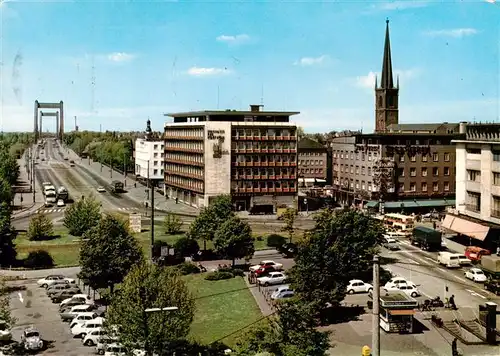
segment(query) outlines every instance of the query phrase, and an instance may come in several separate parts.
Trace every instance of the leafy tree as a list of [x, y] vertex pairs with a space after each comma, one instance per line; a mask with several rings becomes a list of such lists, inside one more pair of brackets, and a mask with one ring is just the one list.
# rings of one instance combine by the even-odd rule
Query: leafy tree
[[53, 228], [53, 224], [51, 220], [43, 213], [39, 211], [31, 220], [28, 229], [27, 235], [30, 241], [36, 241], [45, 240], [53, 236], [54, 231]]
[[388, 158], [384, 157], [379, 159], [376, 163], [373, 168], [373, 178], [374, 184], [377, 190], [374, 196], [379, 199], [386, 201], [390, 199], [391, 195], [394, 191], [394, 163]]
[[317, 215], [315, 227], [302, 242], [295, 259], [295, 265], [289, 274], [292, 285], [302, 300], [311, 303], [316, 303], [319, 309], [323, 309], [327, 302], [336, 305], [344, 299], [348, 282], [355, 275], [370, 268], [374, 254], [381, 241], [383, 233], [383, 227], [379, 221], [356, 211], [348, 210], [339, 211], [325, 210]]
[[0, 276], [0, 320], [2, 320], [6, 322], [9, 326], [13, 327], [16, 322], [16, 320], [12, 315], [10, 310], [9, 299], [9, 293], [5, 290], [7, 290], [6, 282], [5, 278]]
[[293, 236], [295, 231], [295, 227], [294, 225], [297, 214], [297, 210], [292, 208], [288, 208], [282, 213], [282, 218], [284, 222], [284, 226], [282, 227], [282, 231], [287, 233], [289, 237], [289, 242], [292, 242]]
[[3, 148], [0, 152], [0, 176], [8, 182], [11, 186], [16, 184], [17, 180], [19, 176], [19, 167], [15, 158], [9, 154], [10, 153]]
[[100, 220], [98, 224], [83, 235], [82, 244], [80, 250], [80, 263], [81, 269], [79, 277], [94, 289], [104, 289], [110, 287], [112, 291], [115, 284], [121, 283], [133, 266], [144, 259], [143, 252], [138, 242], [130, 233], [125, 222], [111, 215], [107, 215]]
[[178, 216], [168, 212], [164, 219], [164, 227], [167, 234], [178, 234], [181, 230], [183, 224], [181, 220]]
[[97, 225], [101, 217], [100, 204], [92, 195], [91, 197], [87, 197], [80, 200], [70, 206], [65, 210], [63, 223], [68, 229], [70, 234], [74, 236], [81, 236], [92, 228]]
[[[184, 281], [175, 269], [158, 267], [157, 265], [144, 262], [133, 267], [130, 272], [125, 278], [118, 292], [113, 297], [108, 313], [107, 321], [109, 325], [120, 325], [119, 340], [125, 347], [134, 348], [137, 344], [145, 345], [145, 350], [150, 356], [154, 353], [162, 354], [162, 350], [169, 350], [169, 345], [186, 338], [189, 333], [189, 329], [194, 317], [195, 301]], [[146, 309], [166, 307], [178, 307], [176, 311], [168, 311], [146, 312]]]
[[16, 261], [16, 252], [14, 244], [14, 240], [16, 236], [15, 230], [11, 224], [11, 213], [10, 206], [5, 202], [1, 202], [0, 205], [0, 266], [8, 266], [13, 265]]
[[195, 219], [191, 225], [188, 234], [188, 236], [194, 239], [202, 239], [204, 243], [204, 250], [206, 250], [206, 242], [213, 240], [216, 232], [224, 222], [235, 215], [233, 209], [231, 198], [229, 195], [222, 195], [214, 198], [209, 207], [205, 207]]
[[5, 202], [9, 204], [11, 203], [14, 195], [13, 194], [12, 188], [8, 181], [2, 177], [0, 175], [0, 200], [1, 202]]
[[174, 245], [174, 249], [175, 253], [180, 255], [181, 256], [186, 257], [191, 256], [197, 254], [199, 250], [199, 246], [197, 241], [187, 236], [185, 236], [180, 238], [176, 241]]
[[215, 242], [214, 240], [215, 249], [221, 254], [227, 258], [232, 259], [232, 265], [234, 266], [236, 258], [242, 258], [253, 255], [255, 249], [251, 229], [248, 223], [242, 221], [234, 215], [220, 226], [215, 235]]
[[237, 355], [242, 356], [253, 356], [257, 354], [265, 355], [269, 354], [277, 356], [324, 356], [329, 348], [329, 332], [321, 332], [316, 329], [317, 324], [316, 320], [313, 316], [313, 310], [308, 306], [300, 303], [289, 301], [291, 302], [278, 303], [276, 316], [271, 317], [268, 324], [250, 330], [239, 343]]

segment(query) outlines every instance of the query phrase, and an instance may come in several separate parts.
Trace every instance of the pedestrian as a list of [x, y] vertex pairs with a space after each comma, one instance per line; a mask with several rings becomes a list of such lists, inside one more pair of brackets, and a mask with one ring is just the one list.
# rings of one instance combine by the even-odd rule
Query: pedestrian
[[457, 309], [454, 299], [454, 295], [451, 295], [450, 299], [449, 297], [449, 304], [451, 308], [451, 309], [456, 310], [457, 310]]

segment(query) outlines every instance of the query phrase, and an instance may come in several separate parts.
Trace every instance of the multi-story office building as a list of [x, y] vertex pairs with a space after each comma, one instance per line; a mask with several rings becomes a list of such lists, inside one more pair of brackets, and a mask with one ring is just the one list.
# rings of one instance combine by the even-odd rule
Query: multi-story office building
[[164, 164], [163, 160], [164, 156], [164, 143], [161, 138], [153, 134], [150, 124], [150, 120], [148, 119], [146, 133], [144, 138], [137, 138], [135, 142], [134, 156], [135, 162], [135, 175], [143, 179], [150, 179], [157, 187], [163, 183], [164, 175]]
[[489, 247], [495, 249], [500, 245], [500, 124], [467, 124], [465, 139], [455, 140], [456, 148], [456, 208], [454, 212], [447, 215], [443, 223], [443, 227], [450, 230], [476, 240], [475, 244], [484, 243]]
[[302, 137], [298, 143], [298, 163], [299, 185], [303, 183], [308, 186], [317, 183], [326, 183], [328, 162], [327, 148], [320, 143], [307, 137]]
[[260, 105], [251, 105], [251, 111], [204, 111], [166, 114], [174, 119], [174, 123], [166, 123], [164, 129], [165, 151], [165, 186], [166, 194], [188, 204], [198, 207], [209, 206], [211, 198], [224, 194], [231, 194], [235, 207], [239, 210], [261, 209], [267, 211], [283, 206], [297, 206], [297, 125], [290, 122], [290, 116], [298, 114], [298, 112], [284, 112], [262, 111]]

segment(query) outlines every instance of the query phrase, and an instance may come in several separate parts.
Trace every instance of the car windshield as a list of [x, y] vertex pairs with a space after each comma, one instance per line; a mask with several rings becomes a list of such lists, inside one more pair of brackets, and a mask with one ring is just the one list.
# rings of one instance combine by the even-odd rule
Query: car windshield
[[26, 337], [38, 337], [39, 335], [40, 334], [36, 331], [28, 331], [30, 332], [26, 332]]

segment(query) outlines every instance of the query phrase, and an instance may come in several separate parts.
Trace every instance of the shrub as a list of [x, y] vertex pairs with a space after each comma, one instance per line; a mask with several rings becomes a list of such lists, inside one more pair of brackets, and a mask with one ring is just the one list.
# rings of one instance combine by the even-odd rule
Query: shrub
[[215, 281], [220, 280], [230, 279], [234, 277], [234, 275], [233, 274], [229, 272], [219, 271], [214, 271], [216, 272], [211, 272], [206, 275], [205, 280]]
[[233, 268], [232, 273], [235, 277], [238, 276], [243, 277], [244, 275], [244, 271], [241, 269], [234, 269]]
[[54, 262], [52, 257], [48, 251], [42, 250], [33, 251], [29, 252], [28, 256], [24, 261], [24, 266], [28, 268], [49, 268], [54, 266]]
[[267, 237], [267, 246], [277, 248], [281, 247], [282, 245], [286, 243], [286, 239], [284, 236], [276, 234], [272, 234]]
[[37, 241], [46, 240], [51, 238], [53, 234], [53, 226], [52, 222], [44, 213], [38, 213], [31, 219], [27, 233], [27, 237], [28, 237], [30, 241]]
[[176, 267], [181, 274], [184, 275], [195, 274], [200, 273], [200, 270], [197, 265], [194, 264], [189, 262], [184, 262], [176, 266]]
[[260, 235], [256, 237], [256, 240], [259, 241], [263, 241], [263, 236]]
[[176, 241], [174, 245], [174, 249], [175, 253], [180, 255], [181, 256], [186, 257], [191, 256], [197, 254], [200, 249], [198, 242], [194, 239], [187, 237], [181, 237]]
[[181, 220], [178, 216], [168, 212], [164, 219], [164, 227], [167, 234], [172, 234], [170, 235], [176, 234], [180, 232], [183, 224]]

